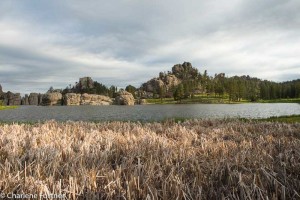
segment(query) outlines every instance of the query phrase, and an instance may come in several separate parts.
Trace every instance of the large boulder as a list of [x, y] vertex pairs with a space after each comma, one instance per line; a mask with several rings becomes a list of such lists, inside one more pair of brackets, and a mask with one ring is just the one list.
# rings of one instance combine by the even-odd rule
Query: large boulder
[[135, 100], [132, 94], [126, 91], [119, 91], [121, 92], [117, 93], [117, 95], [115, 99], [115, 102], [113, 102], [117, 105], [133, 105], [135, 104]]
[[111, 98], [108, 97], [103, 95], [89, 94], [85, 93], [81, 95], [81, 105], [111, 105], [112, 103], [112, 102]]
[[57, 92], [53, 92], [55, 93], [47, 93], [42, 96], [42, 100], [41, 105], [47, 106], [58, 105], [62, 105], [62, 94]]
[[29, 101], [29, 105], [39, 105], [39, 94], [35, 93], [30, 93], [28, 100]]

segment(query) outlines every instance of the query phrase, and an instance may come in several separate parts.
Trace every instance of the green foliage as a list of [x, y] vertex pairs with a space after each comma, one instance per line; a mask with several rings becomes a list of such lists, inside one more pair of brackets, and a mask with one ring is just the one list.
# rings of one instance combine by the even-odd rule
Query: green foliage
[[109, 91], [109, 97], [114, 98], [116, 97], [117, 89], [117, 87], [112, 85], [109, 89], [108, 93]]
[[166, 92], [166, 88], [164, 86], [160, 86], [159, 89], [159, 98], [161, 99], [161, 103], [162, 102], [164, 95], [165, 97]]
[[125, 90], [130, 93], [134, 96], [135, 99], [136, 97], [135, 93], [137, 90], [137, 88], [131, 85], [127, 85], [129, 86], [126, 86]]
[[181, 101], [184, 97], [184, 89], [183, 84], [179, 84], [177, 88], [175, 89], [174, 94], [174, 100], [178, 101], [182, 102]]

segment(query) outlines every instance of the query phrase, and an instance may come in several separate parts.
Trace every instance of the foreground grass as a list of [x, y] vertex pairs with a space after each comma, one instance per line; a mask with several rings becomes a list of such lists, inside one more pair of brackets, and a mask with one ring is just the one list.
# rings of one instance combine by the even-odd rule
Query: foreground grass
[[0, 187], [3, 193], [10, 193], [65, 194], [70, 199], [135, 199], [300, 199], [300, 124], [293, 124], [262, 122], [243, 122], [236, 120], [188, 120], [181, 123], [170, 121], [159, 123], [106, 122], [100, 123], [78, 122], [69, 122], [63, 123], [52, 121], [34, 124], [0, 124]]

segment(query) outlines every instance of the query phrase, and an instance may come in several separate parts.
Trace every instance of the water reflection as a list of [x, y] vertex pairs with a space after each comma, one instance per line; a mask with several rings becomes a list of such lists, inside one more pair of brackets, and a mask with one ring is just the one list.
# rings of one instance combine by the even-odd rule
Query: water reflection
[[126, 106], [55, 106], [51, 107], [33, 106], [22, 106], [17, 109], [11, 110], [4, 110], [0, 112], [0, 121], [31, 121], [48, 120], [53, 119], [62, 121], [71, 120], [82, 120], [86, 121], [95, 120], [127, 120], [134, 121], [138, 120], [143, 121], [151, 121], [162, 120], [168, 118], [216, 118], [233, 117], [256, 118], [263, 118], [273, 116], [300, 114], [300, 104], [292, 103], [282, 103], [262, 104], [258, 103], [256, 104], [204, 104], [182, 105], [148, 105]]

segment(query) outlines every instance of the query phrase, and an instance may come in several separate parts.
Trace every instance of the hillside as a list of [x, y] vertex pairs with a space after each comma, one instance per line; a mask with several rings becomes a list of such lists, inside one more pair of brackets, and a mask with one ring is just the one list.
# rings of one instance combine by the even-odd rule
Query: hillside
[[182, 64], [177, 64], [172, 67], [172, 71], [164, 72], [160, 72], [158, 77], [150, 79], [150, 80], [142, 84], [140, 91], [142, 98], [168, 98], [172, 97], [178, 100], [192, 98], [196, 95], [212, 95], [220, 97], [227, 95], [230, 101], [236, 101], [247, 100], [251, 101], [266, 100], [279, 99], [300, 98], [300, 79], [279, 83], [271, 81], [263, 80], [253, 77], [247, 75], [241, 76], [226, 77], [224, 73], [215, 74], [214, 77], [208, 75], [206, 70], [202, 73], [198, 72], [198, 69], [193, 67], [191, 63], [185, 62]]

